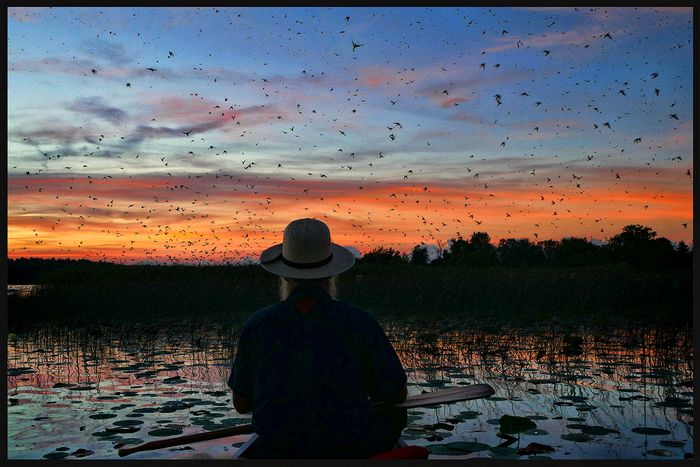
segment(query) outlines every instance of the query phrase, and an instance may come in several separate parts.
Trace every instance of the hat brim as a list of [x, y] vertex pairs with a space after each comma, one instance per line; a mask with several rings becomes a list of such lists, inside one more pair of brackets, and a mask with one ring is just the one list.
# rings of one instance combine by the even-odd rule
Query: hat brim
[[330, 262], [322, 266], [315, 268], [303, 269], [290, 266], [286, 264], [280, 259], [273, 262], [266, 262], [281, 255], [282, 248], [282, 244], [275, 245], [263, 251], [260, 256], [260, 265], [266, 270], [276, 275], [288, 278], [299, 279], [316, 279], [334, 276], [352, 268], [355, 262], [355, 258], [352, 252], [346, 248], [331, 242], [331, 247], [333, 256]]

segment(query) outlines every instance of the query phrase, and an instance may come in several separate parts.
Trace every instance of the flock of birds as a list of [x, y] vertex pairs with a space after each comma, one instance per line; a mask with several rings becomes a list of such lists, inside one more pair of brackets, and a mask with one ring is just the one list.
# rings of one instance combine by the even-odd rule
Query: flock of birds
[[[94, 150], [84, 154], [69, 154], [40, 149], [45, 169], [27, 170], [10, 180], [9, 225], [27, 226], [22, 234], [24, 245], [11, 235], [10, 254], [16, 256], [40, 255], [45, 250], [59, 256], [133, 262], [143, 260], [196, 263], [229, 262], [256, 258], [259, 251], [281, 240], [281, 231], [290, 219], [284, 215], [320, 217], [330, 225], [336, 242], [351, 245], [364, 252], [387, 243], [406, 251], [420, 242], [444, 247], [448, 238], [469, 237], [472, 231], [502, 230], [504, 237], [528, 237], [540, 241], [542, 232], [561, 231], [560, 239], [577, 223], [602, 238], [619, 232], [620, 220], [615, 216], [580, 211], [577, 203], [597, 204], [591, 180], [609, 170], [608, 188], [631, 197], [617, 207], [620, 214], [625, 209], [650, 209], [649, 200], [665, 197], [660, 191], [636, 206], [625, 180], [642, 174], [649, 185], [673, 172], [678, 184], [692, 185], [692, 171], [682, 164], [682, 156], [664, 157], [664, 148], [649, 142], [646, 166], [639, 167], [624, 151], [645, 143], [647, 136], [611, 143], [604, 154], [596, 151], [572, 159], [553, 154], [545, 164], [537, 151], [551, 152], [540, 144], [524, 155], [507, 152], [513, 142], [535, 141], [546, 131], [556, 135], [570, 133], [571, 125], [565, 121], [533, 124], [530, 128], [511, 134], [494, 144], [505, 156], [499, 168], [492, 158], [466, 153], [457, 168], [451, 167], [447, 183], [431, 181], [440, 170], [439, 149], [432, 149], [430, 139], [452, 138], [450, 131], [425, 139], [424, 160], [408, 162], [395, 147], [405, 134], [418, 135], [425, 130], [400, 118], [413, 90], [415, 100], [427, 92], [399, 72], [400, 93], [386, 98], [386, 106], [397, 117], [387, 119], [385, 136], [376, 153], [351, 146], [364, 138], [355, 131], [355, 114], [369, 112], [360, 84], [339, 98], [330, 87], [329, 99], [338, 99], [343, 110], [335, 117], [320, 109], [307, 109], [303, 102], [264, 121], [229, 101], [214, 102], [198, 91], [187, 96], [209, 106], [206, 117], [217, 123], [216, 128], [238, 136], [247, 146], [225, 139], [205, 138], [208, 128], [199, 124], [175, 129], [188, 152], [160, 155], [142, 145], [137, 154], [123, 153], [109, 157], [119, 168], [106, 174], [97, 166], [104, 161], [100, 144], [109, 145], [110, 136], [100, 135]], [[673, 102], [666, 108], [659, 107], [664, 90], [657, 82], [675, 71], [658, 69], [642, 80], [617, 79], [609, 92], [636, 100], [624, 109], [608, 108], [609, 93], [589, 100], [585, 109], [567, 107], [558, 96], [511, 88], [493, 95], [494, 107], [510, 114], [509, 99], [533, 99], [532, 108], [546, 111], [591, 115], [590, 129], [600, 141], [612, 141], [610, 135], [631, 110], [645, 105], [668, 120], [683, 122]], [[259, 129], [279, 130], [285, 139], [297, 138], [299, 157], [272, 161], [255, 148], [275, 138]], [[541, 57], [561, 62], [546, 64], [564, 69], [574, 47], [603, 49], [618, 38], [606, 31], [557, 55], [552, 45], [540, 50]], [[459, 86], [430, 91], [445, 109], [468, 102]], [[362, 51], [372, 47], [373, 39], [369, 33], [362, 41], [350, 37], [346, 52], [350, 60], [361, 60]], [[324, 141], [339, 146], [334, 154], [308, 161], [303, 156]], [[509, 68], [507, 62], [491, 62], [483, 50], [477, 70], [497, 72]], [[280, 90], [268, 78], [258, 79], [265, 104]], [[320, 119], [335, 133], [308, 134]], [[67, 186], [48, 183], [47, 174], [62, 173]], [[521, 37], [514, 39], [517, 50], [528, 51], [535, 48]], [[144, 162], [150, 175], [138, 175], [128, 170]], [[506, 28], [482, 33], [506, 38], [511, 34]], [[464, 17], [464, 28], [478, 28], [480, 20]], [[164, 49], [165, 61], [177, 62], [177, 53]], [[143, 69], [156, 77], [162, 66], [154, 64]], [[96, 67], [84, 74], [99, 80], [102, 71]], [[32, 203], [41, 202], [40, 215], [32, 214]], [[39, 147], [28, 133], [21, 142]], [[412, 46], [404, 36], [397, 41], [407, 49]], [[114, 135], [115, 145], [131, 136]], [[135, 80], [125, 81], [125, 88], [134, 89]], [[529, 194], [519, 198], [520, 190], [524, 184]], [[428, 26], [418, 21], [412, 26], [422, 30]], [[555, 32], [556, 16], [547, 27]], [[51, 205], [58, 207], [50, 216], [46, 207]], [[344, 16], [343, 23], [352, 25], [351, 16]], [[673, 49], [693, 45], [678, 42]], [[277, 128], [291, 120], [295, 124]], [[586, 86], [583, 78], [576, 85]]]

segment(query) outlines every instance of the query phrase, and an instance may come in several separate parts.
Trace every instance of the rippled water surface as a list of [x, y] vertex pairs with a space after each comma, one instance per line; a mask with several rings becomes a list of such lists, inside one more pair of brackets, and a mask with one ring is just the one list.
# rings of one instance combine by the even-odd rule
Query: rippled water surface
[[[487, 457], [529, 459], [537, 456], [559, 459], [648, 459], [682, 458], [693, 451], [692, 364], [692, 338], [691, 329], [628, 329], [607, 333], [584, 329], [531, 332], [504, 330], [488, 333], [441, 328], [428, 329], [403, 323], [384, 323], [408, 373], [410, 394], [458, 385], [488, 383], [497, 393], [486, 399], [409, 410], [409, 423], [402, 437], [410, 444], [428, 446], [434, 458]], [[101, 332], [48, 331], [11, 337], [8, 346], [8, 454], [11, 459], [72, 458], [100, 459], [117, 457], [117, 448], [172, 436], [249, 423], [249, 417], [236, 413], [232, 406], [230, 389], [226, 386], [233, 354], [232, 339], [199, 333], [185, 336], [156, 331], [126, 338]], [[229, 457], [249, 435], [135, 454], [127, 458]], [[500, 423], [503, 415], [529, 418], [535, 426], [507, 431]], [[528, 454], [525, 448], [533, 442], [547, 446]]]

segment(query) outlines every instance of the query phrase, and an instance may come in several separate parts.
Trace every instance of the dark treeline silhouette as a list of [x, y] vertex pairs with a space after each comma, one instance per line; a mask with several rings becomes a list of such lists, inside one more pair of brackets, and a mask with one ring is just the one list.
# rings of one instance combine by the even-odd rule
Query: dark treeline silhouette
[[[455, 238], [430, 263], [427, 245], [417, 245], [409, 256], [385, 246], [368, 252], [353, 269], [339, 276], [340, 298], [363, 307], [381, 319], [444, 321], [475, 327], [513, 325], [531, 326], [549, 322], [623, 324], [643, 322], [689, 322], [692, 318], [692, 251], [682, 242], [675, 249], [667, 239], [660, 238], [648, 227], [630, 225], [604, 245], [596, 245], [582, 238], [567, 238], [533, 243], [525, 239], [504, 239], [494, 246], [486, 232], [476, 232], [468, 240]], [[8, 326], [12, 332], [52, 325], [77, 327], [105, 325], [127, 330], [141, 325], [197, 327], [236, 327], [250, 313], [279, 299], [277, 278], [256, 265], [129, 265], [81, 260], [47, 260], [30, 258], [8, 260], [9, 283], [46, 285], [28, 296], [8, 295]]]
[[595, 266], [607, 264], [626, 264], [635, 268], [659, 270], [672, 269], [692, 269], [692, 250], [682, 240], [675, 248], [669, 240], [663, 237], [656, 237], [656, 232], [649, 227], [633, 224], [624, 227], [620, 233], [610, 238], [606, 244], [598, 245], [584, 238], [573, 237], [535, 242], [525, 239], [508, 238], [500, 240], [497, 245], [492, 244], [489, 234], [485, 232], [474, 232], [467, 241], [461, 237], [450, 239], [446, 248], [440, 250], [437, 258], [429, 261], [428, 246], [423, 244], [414, 246], [411, 255], [403, 255], [391, 248], [379, 247], [367, 253], [359, 262], [384, 264], [404, 262], [413, 265], [424, 265], [439, 266], [445, 264], [479, 267], [497, 266], [514, 267], [572, 267]]

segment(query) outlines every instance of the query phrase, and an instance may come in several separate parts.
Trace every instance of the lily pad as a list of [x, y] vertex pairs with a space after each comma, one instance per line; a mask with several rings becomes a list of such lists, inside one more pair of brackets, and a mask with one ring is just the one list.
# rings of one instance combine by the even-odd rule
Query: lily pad
[[678, 441], [674, 439], [662, 439], [659, 443], [660, 445], [665, 446], [671, 448], [681, 448], [685, 445], [685, 441]]
[[138, 408], [133, 410], [134, 413], [154, 413], [159, 411], [159, 408], [155, 407], [141, 407], [143, 408]]
[[80, 448], [70, 454], [72, 456], [80, 458], [89, 456], [90, 455], [94, 454], [94, 451], [82, 448]]
[[673, 455], [672, 451], [661, 449], [652, 449], [647, 451], [647, 454], [650, 454], [654, 456], [665, 457], [669, 457]]
[[567, 400], [574, 402], [583, 402], [589, 399], [585, 396], [567, 395], [559, 397], [562, 399]]
[[440, 422], [437, 423], [428, 425], [424, 425], [425, 429], [433, 431], [438, 430], [446, 430], [450, 431], [454, 430], [454, 425], [449, 424]]
[[212, 423], [208, 424], [202, 425], [202, 429], [206, 430], [207, 431], [213, 431], [222, 429], [227, 428], [227, 425], [219, 424], [215, 423]]
[[532, 442], [525, 447], [517, 450], [517, 454], [522, 455], [534, 455], [538, 454], [554, 452], [554, 448], [548, 445], [541, 444]]
[[89, 418], [97, 420], [107, 419], [116, 418], [118, 414], [108, 413], [96, 413], [98, 414], [93, 414], [89, 416]]
[[173, 384], [178, 384], [187, 382], [187, 380], [182, 378], [178, 376], [174, 377], [166, 378], [162, 380], [164, 383]]
[[592, 436], [582, 433], [571, 433], [563, 435], [562, 434], [561, 438], [568, 441], [579, 442], [586, 442], [590, 441], [594, 439]]
[[500, 431], [504, 433], [517, 433], [522, 432], [528, 430], [532, 428], [536, 428], [536, 424], [531, 420], [527, 418], [515, 416], [503, 415], [500, 419]]
[[72, 387], [77, 385], [70, 383], [66, 383], [58, 382], [53, 385], [53, 388], [67, 388]]
[[489, 450], [489, 454], [491, 458], [502, 459], [519, 459], [516, 448], [506, 447], [490, 447]]
[[156, 429], [149, 432], [148, 431], [148, 435], [156, 437], [161, 437], [174, 436], [182, 434], [182, 430], [180, 429], [164, 428], [159, 428], [161, 429]]
[[522, 432], [522, 434], [526, 435], [535, 436], [541, 436], [549, 434], [547, 431], [539, 428], [532, 428]]
[[144, 422], [141, 420], [118, 420], [120, 421], [115, 421], [113, 424], [117, 426], [135, 426], [142, 425]]
[[659, 443], [660, 445], [668, 447], [675, 447], [679, 448], [684, 446], [687, 443], [683, 441], [673, 440], [661, 440]]
[[547, 420], [548, 418], [549, 417], [538, 415], [530, 415], [525, 417], [531, 420]]
[[213, 423], [212, 422], [212, 420], [208, 418], [194, 418], [189, 421], [193, 425], [197, 425], [201, 426], [209, 424]]
[[459, 442], [451, 442], [453, 443], [439, 444], [432, 444], [424, 447], [432, 454], [439, 455], [452, 455], [457, 456], [485, 450], [489, 448], [488, 445], [481, 443]]
[[121, 404], [111, 407], [110, 410], [121, 410], [125, 408], [134, 407], [135, 405], [136, 404], [123, 403], [125, 404]]
[[691, 401], [687, 399], [675, 398], [668, 398], [664, 401], [655, 403], [656, 406], [661, 407], [683, 408], [687, 408], [692, 407]]
[[632, 429], [633, 432], [641, 434], [650, 435], [666, 435], [671, 433], [671, 431], [665, 429], [650, 427], [638, 427]]
[[32, 367], [18, 367], [14, 368], [11, 368], [7, 370], [7, 374], [9, 377], [22, 375], [26, 374], [35, 373], [36, 371], [37, 370], [30, 368]]
[[560, 380], [550, 378], [546, 378], [544, 379], [530, 379], [529, 382], [535, 384], [552, 384], [560, 382], [558, 381]]
[[478, 452], [486, 450], [490, 447], [487, 444], [475, 442], [451, 442], [444, 445], [451, 449], [459, 451], [463, 451], [465, 453]]
[[617, 430], [607, 428], [600, 426], [584, 426], [581, 430], [581, 432], [586, 434], [593, 435], [605, 435], [611, 433], [615, 433], [619, 434], [620, 432]]
[[60, 459], [68, 457], [70, 455], [66, 452], [58, 452], [54, 451], [43, 455], [43, 458], [50, 459]]

